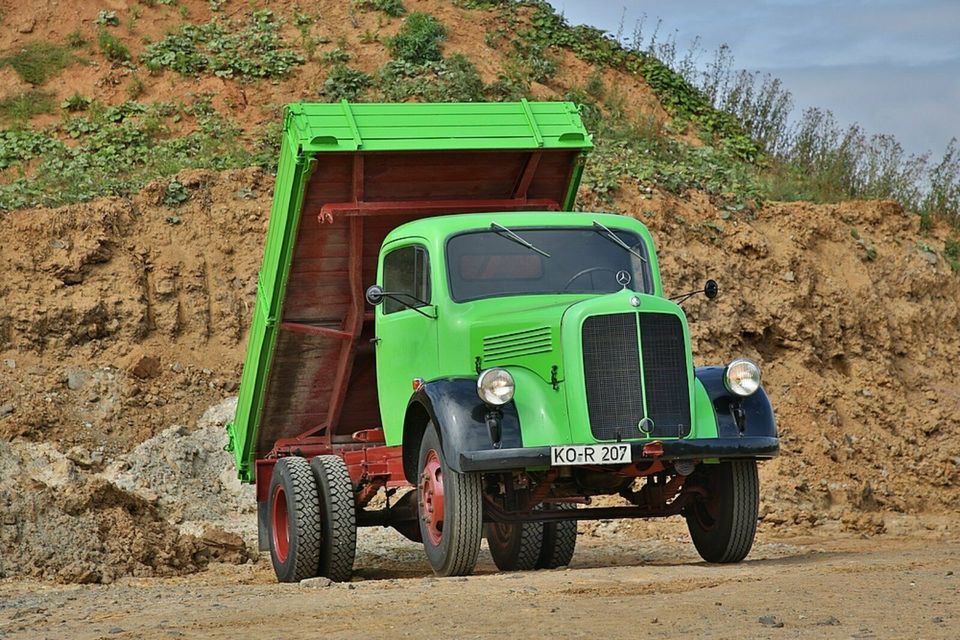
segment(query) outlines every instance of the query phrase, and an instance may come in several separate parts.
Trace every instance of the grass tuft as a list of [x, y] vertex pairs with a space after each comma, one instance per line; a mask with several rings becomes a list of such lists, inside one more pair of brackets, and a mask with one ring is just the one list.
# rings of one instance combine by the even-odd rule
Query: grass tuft
[[66, 47], [43, 41], [31, 41], [18, 50], [10, 51], [0, 59], [0, 66], [11, 65], [23, 80], [35, 86], [43, 85], [51, 78], [58, 74], [72, 62], [72, 56]]
[[97, 38], [99, 47], [108, 60], [114, 63], [124, 63], [131, 61], [131, 55], [129, 49], [124, 45], [120, 39], [105, 29], [101, 28], [98, 32]]
[[12, 123], [19, 123], [24, 122], [37, 115], [45, 113], [53, 113], [56, 108], [56, 101], [53, 93], [38, 89], [33, 89], [0, 100], [0, 119]]

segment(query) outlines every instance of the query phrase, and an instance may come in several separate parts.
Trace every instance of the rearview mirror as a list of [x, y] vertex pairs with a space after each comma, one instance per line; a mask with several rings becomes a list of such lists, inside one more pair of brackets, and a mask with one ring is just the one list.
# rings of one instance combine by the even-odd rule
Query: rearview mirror
[[711, 300], [717, 297], [719, 291], [719, 287], [717, 282], [712, 279], [708, 279], [705, 284], [703, 292], [707, 299]]
[[381, 287], [377, 285], [372, 285], [365, 291], [365, 298], [368, 304], [376, 306], [382, 303], [384, 299], [384, 293]]

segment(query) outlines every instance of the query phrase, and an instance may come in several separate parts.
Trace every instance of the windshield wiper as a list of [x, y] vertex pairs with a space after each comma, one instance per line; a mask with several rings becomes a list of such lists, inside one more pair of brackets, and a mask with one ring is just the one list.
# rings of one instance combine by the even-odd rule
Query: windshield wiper
[[550, 258], [550, 254], [538, 248], [509, 229], [495, 222], [492, 222], [490, 227], [494, 232], [535, 252], [545, 257]]
[[646, 258], [628, 245], [610, 229], [604, 225], [596, 221], [593, 221], [593, 226], [596, 231], [636, 257], [646, 264], [647, 262]]

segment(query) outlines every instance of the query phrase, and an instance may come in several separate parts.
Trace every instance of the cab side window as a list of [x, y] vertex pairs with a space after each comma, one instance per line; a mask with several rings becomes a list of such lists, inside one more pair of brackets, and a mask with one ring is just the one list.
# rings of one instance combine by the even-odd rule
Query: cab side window
[[[383, 289], [397, 296], [414, 307], [420, 307], [430, 303], [429, 269], [426, 250], [422, 246], [412, 245], [394, 250], [385, 256], [383, 270]], [[407, 309], [407, 305], [387, 297], [384, 301], [383, 314], [389, 314]]]

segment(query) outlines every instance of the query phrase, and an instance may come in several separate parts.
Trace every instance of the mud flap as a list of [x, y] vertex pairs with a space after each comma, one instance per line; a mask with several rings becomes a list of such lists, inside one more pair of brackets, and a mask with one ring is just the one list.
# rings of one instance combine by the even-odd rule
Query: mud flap
[[258, 551], [263, 552], [270, 551], [270, 534], [268, 526], [269, 516], [268, 508], [269, 504], [267, 500], [257, 503], [258, 542]]

